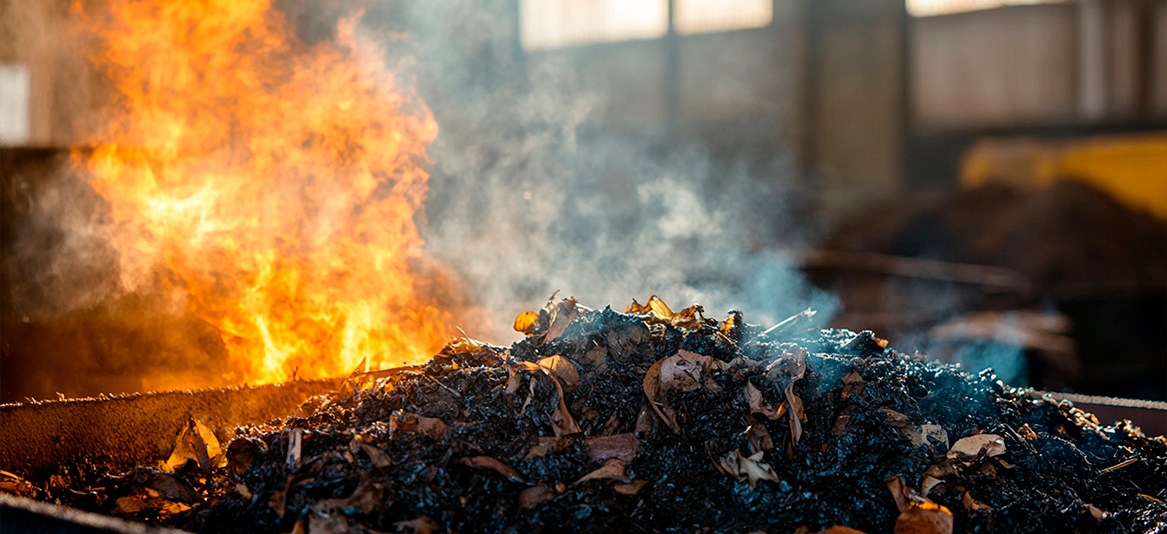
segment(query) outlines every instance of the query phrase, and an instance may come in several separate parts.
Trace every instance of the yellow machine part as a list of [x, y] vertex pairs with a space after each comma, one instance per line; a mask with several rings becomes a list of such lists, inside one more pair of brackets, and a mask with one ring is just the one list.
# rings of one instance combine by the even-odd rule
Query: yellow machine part
[[1158, 218], [1167, 219], [1167, 133], [1101, 135], [1059, 143], [1052, 143], [1029, 138], [991, 138], [978, 141], [964, 154], [961, 165], [961, 182], [964, 187], [974, 187], [990, 181], [1011, 183], [1016, 185], [1044, 187], [1059, 179], [1071, 179], [1083, 181], [1108, 193], [1118, 200], [1134, 208], [1150, 212]]

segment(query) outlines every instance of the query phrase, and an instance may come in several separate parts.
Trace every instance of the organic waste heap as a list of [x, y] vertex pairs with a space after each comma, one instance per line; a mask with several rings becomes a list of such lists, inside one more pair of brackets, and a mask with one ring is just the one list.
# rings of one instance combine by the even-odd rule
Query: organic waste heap
[[185, 432], [167, 466], [142, 467], [121, 476], [67, 467], [41, 488], [63, 504], [204, 532], [789, 532], [796, 531], [869, 532], [1161, 532], [1167, 529], [1167, 439], [1147, 437], [1129, 424], [1105, 427], [1073, 406], [1002, 384], [988, 371], [973, 375], [894, 351], [872, 333], [808, 329], [799, 315], [768, 331], [746, 323], [737, 311], [722, 322], [706, 318], [698, 305], [675, 313], [655, 296], [644, 305], [634, 303], [625, 312], [588, 310], [569, 298], [519, 316], [514, 326], [527, 337], [508, 348], [457, 339], [425, 365], [353, 375], [338, 394], [311, 399], [294, 415], [277, 424], [242, 428], [224, 448], [196, 421]]

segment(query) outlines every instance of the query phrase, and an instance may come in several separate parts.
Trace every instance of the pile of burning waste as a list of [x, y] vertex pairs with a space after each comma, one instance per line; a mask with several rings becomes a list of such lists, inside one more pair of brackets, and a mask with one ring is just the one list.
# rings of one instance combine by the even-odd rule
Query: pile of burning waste
[[675, 313], [655, 296], [642, 305], [635, 302], [623, 312], [587, 309], [569, 298], [517, 317], [514, 327], [527, 336], [509, 348], [456, 339], [425, 365], [353, 374], [338, 393], [312, 398], [286, 420], [239, 428], [233, 440], [221, 444], [207, 428], [192, 420], [167, 462], [117, 474], [91, 466], [66, 466], [45, 482], [6, 482], [69, 506], [200, 532], [374, 533], [379, 532], [914, 532], [1166, 532], [1167, 526], [1167, 439], [1147, 437], [1130, 423], [1106, 426], [1071, 405], [1002, 384], [989, 372], [972, 375], [893, 350], [870, 332], [807, 329], [802, 314], [767, 330], [746, 323], [736, 310], [723, 321], [706, 318], [698, 305]]

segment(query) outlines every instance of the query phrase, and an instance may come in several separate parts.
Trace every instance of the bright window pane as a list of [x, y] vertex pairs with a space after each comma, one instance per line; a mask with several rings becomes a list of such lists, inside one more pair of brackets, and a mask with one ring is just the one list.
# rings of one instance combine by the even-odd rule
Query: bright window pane
[[773, 0], [676, 0], [676, 17], [675, 22], [678, 33], [687, 34], [724, 31], [768, 26], [772, 18]]
[[917, 17], [940, 15], [995, 8], [1013, 5], [1024, 5], [1061, 2], [1066, 0], [906, 0], [907, 9], [910, 15]]
[[586, 43], [657, 38], [667, 33], [667, 0], [521, 0], [521, 39], [525, 49], [546, 49]]
[[16, 145], [28, 143], [30, 136], [29, 108], [30, 102], [30, 71], [26, 65], [14, 64], [0, 64], [0, 145]]

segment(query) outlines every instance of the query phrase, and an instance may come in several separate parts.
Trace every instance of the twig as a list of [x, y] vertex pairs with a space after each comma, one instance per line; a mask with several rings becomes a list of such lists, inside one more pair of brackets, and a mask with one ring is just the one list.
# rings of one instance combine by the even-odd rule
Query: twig
[[760, 339], [764, 338], [775, 331], [788, 325], [804, 317], [807, 318], [813, 317], [817, 312], [810, 308], [807, 309], [792, 316], [782, 321], [757, 335], [754, 339]]
[[1134, 464], [1138, 462], [1140, 458], [1138, 457], [1133, 457], [1115, 465], [1100, 470], [1100, 474], [1106, 474], [1129, 466]]

